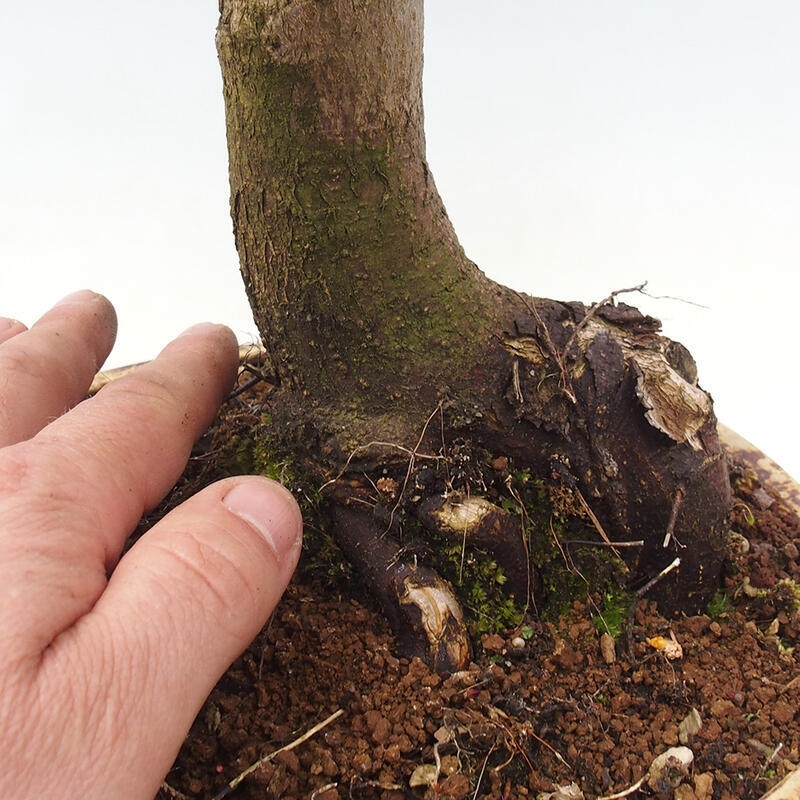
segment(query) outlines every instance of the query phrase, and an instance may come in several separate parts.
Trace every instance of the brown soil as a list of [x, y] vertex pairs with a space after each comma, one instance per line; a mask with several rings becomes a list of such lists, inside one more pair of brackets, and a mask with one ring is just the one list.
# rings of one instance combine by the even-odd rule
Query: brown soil
[[[357, 590], [347, 597], [301, 569], [267, 626], [218, 683], [196, 721], [158, 798], [289, 798], [385, 800], [542, 797], [572, 783], [588, 799], [620, 793], [646, 775], [655, 756], [684, 742], [694, 753], [694, 766], [676, 789], [654, 780], [627, 796], [696, 800], [757, 798], [800, 762], [800, 667], [795, 649], [799, 633], [800, 521], [748, 471], [733, 464], [731, 472], [737, 500], [731, 519], [731, 555], [722, 598], [705, 616], [664, 619], [645, 598], [636, 604], [629, 629], [617, 636], [613, 652], [602, 654], [597, 615], [600, 598], [589, 593], [557, 621], [527, 620], [525, 628], [482, 637], [469, 670], [442, 679], [421, 662], [398, 659], [387, 623]], [[258, 414], [260, 399], [255, 388], [228, 404], [163, 508], [172, 506], [201, 485], [221, 476], [215, 455], [239, 416]], [[228, 793], [225, 788], [252, 763], [287, 746], [339, 709], [343, 713], [311, 737], [273, 756]], [[670, 660], [659, 646], [674, 633], [683, 655]], [[699, 731], [686, 733], [681, 725], [694, 709], [702, 722]], [[554, 794], [553, 800], [582, 795]]]

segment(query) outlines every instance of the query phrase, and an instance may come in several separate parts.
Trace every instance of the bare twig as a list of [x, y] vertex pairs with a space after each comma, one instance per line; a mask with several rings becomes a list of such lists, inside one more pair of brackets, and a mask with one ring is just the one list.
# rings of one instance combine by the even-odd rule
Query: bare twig
[[557, 365], [561, 374], [561, 388], [574, 405], [577, 401], [569, 380], [566, 363], [569, 352], [581, 331], [603, 306], [614, 300], [619, 295], [636, 292], [642, 292], [647, 284], [647, 282], [632, 287], [613, 291], [606, 297], [592, 305], [583, 318], [575, 327], [563, 348], [559, 351], [554, 342], [536, 307], [535, 300], [532, 304], [524, 294], [516, 292], [519, 298], [535, 318], [539, 327], [546, 346]]
[[275, 758], [278, 754], [292, 750], [312, 737], [339, 717], [344, 714], [344, 709], [339, 709], [324, 720], [313, 727], [294, 741], [266, 755], [251, 765], [235, 778], [225, 787], [212, 798], [212, 800], [224, 800], [243, 780], [257, 769]]
[[599, 309], [615, 299], [619, 295], [643, 291], [647, 284], [646, 280], [644, 283], [629, 288], [612, 291], [608, 296], [597, 302], [592, 306], [584, 317], [576, 326], [564, 348], [564, 355], [568, 352], [580, 332], [597, 313]]
[[392, 791], [401, 791], [408, 797], [408, 791], [401, 784], [390, 783], [373, 780], [360, 781], [354, 775], [350, 782], [349, 793], [349, 798], [355, 798], [354, 792], [364, 789], [378, 789]]
[[[504, 764], [497, 767], [497, 772], [513, 760], [514, 754], [519, 754], [529, 767], [532, 774], [536, 772], [526, 752], [519, 744], [509, 726], [502, 718], [508, 719], [507, 715], [499, 709], [494, 706], [488, 706], [487, 709], [489, 718], [504, 731], [510, 742], [513, 748], [509, 758]], [[526, 733], [531, 735], [539, 741], [549, 747], [563, 763], [567, 763], [552, 747], [534, 734], [532, 730], [528, 729]]]
[[310, 800], [317, 800], [320, 795], [330, 790], [338, 787], [338, 782], [332, 782], [334, 783], [329, 783], [317, 789], [315, 789], [310, 798]]
[[530, 603], [533, 598], [532, 573], [530, 558], [529, 544], [526, 530], [528, 517], [527, 516], [527, 510], [519, 494], [513, 487], [510, 476], [505, 482], [507, 489], [519, 507], [520, 511], [520, 528], [521, 536], [527, 568], [526, 599], [523, 614], [527, 612]]
[[636, 782], [626, 789], [617, 793], [596, 798], [599, 800], [618, 800], [627, 796], [638, 790], [643, 784], [649, 775], [645, 775]]
[[765, 773], [767, 769], [774, 761], [785, 745], [781, 742], [780, 742], [769, 755], [765, 761], [761, 769], [760, 774], [761, 776]]
[[575, 492], [583, 509], [590, 519], [604, 542], [609, 546], [620, 561], [626, 574], [629, 570], [627, 565], [614, 545], [610, 540], [602, 526], [599, 520], [590, 507], [579, 490], [576, 487]]
[[[106, 385], [134, 372], [140, 367], [151, 362], [147, 361], [99, 372], [95, 376], [87, 394], [90, 396], [95, 394]], [[239, 353], [240, 370], [245, 369], [250, 364], [266, 356], [266, 349], [260, 343], [240, 344]]]
[[645, 543], [644, 540], [640, 540], [607, 542], [600, 542], [593, 540], [584, 540], [570, 539], [564, 541], [564, 545], [577, 545], [601, 547], [624, 548], [643, 547]]
[[569, 542], [565, 542], [567, 545], [567, 550], [563, 547], [554, 528], [552, 518], [549, 521], [549, 528], [553, 540], [561, 554], [568, 571], [577, 576], [589, 587], [589, 582], [576, 566], [569, 552], [568, 546]]
[[493, 743], [485, 757], [483, 761], [476, 785], [472, 800], [477, 800], [478, 795], [482, 781], [486, 768], [489, 759], [493, 753], [495, 749], [495, 745]]
[[626, 633], [628, 653], [631, 661], [635, 661], [633, 649], [633, 636], [632, 632], [633, 620], [636, 604], [647, 592], [668, 574], [679, 566], [681, 562], [680, 557], [676, 557], [668, 566], [663, 569], [653, 578], [635, 592], [633, 601], [628, 614], [626, 629]]
[[668, 574], [679, 566], [681, 562], [680, 557], [676, 557], [668, 566], [663, 569], [653, 578], [638, 590], [636, 591], [634, 596], [635, 600], [639, 600], [642, 597]]
[[[535, 770], [525, 751], [519, 744], [513, 734], [509, 726], [504, 722], [503, 718], [508, 719], [507, 715], [499, 709], [494, 706], [488, 706], [487, 710], [490, 719], [501, 728], [504, 730], [515, 750], [521, 756], [528, 766], [533, 774]], [[554, 747], [535, 733], [529, 725], [524, 728], [524, 733], [551, 751], [556, 758], [571, 771], [572, 767], [566, 760]]]
[[[681, 506], [685, 492], [685, 487], [682, 483], [677, 486], [665, 537], [662, 544], [663, 549], [667, 547], [673, 535], [679, 510]], [[676, 538], [676, 543], [679, 547], [683, 546]]]
[[355, 447], [348, 457], [344, 465], [340, 470], [335, 477], [331, 478], [319, 487], [318, 491], [322, 491], [339, 480], [347, 471], [351, 462], [355, 458], [358, 453], [369, 450], [372, 448], [383, 448], [395, 450], [405, 454], [414, 459], [440, 460], [441, 456], [433, 456], [420, 453], [397, 443], [380, 441], [375, 440], [359, 446]]
[[167, 782], [161, 784], [160, 790], [164, 792], [176, 800], [191, 800], [191, 798], [170, 786]]
[[436, 407], [430, 414], [426, 420], [415, 446], [411, 452], [402, 488], [398, 494], [397, 501], [392, 509], [391, 516], [392, 521], [401, 502], [406, 490], [414, 465], [420, 447], [425, 437], [428, 428], [435, 415], [442, 412], [442, 404], [440, 401]]
[[562, 390], [567, 396], [573, 404], [577, 402], [575, 395], [571, 388], [565, 364], [566, 350], [560, 353], [554, 343], [550, 334], [549, 330], [542, 320], [534, 302], [529, 302], [527, 297], [519, 292], [514, 292], [535, 318], [549, 352], [558, 367], [561, 374], [561, 384]]

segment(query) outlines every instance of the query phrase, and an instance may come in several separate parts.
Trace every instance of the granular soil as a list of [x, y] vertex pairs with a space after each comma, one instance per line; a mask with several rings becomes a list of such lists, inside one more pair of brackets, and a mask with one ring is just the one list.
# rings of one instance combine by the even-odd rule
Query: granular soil
[[[731, 474], [736, 497], [724, 585], [705, 615], [664, 618], [647, 598], [640, 599], [612, 643], [596, 613], [602, 599], [590, 590], [555, 621], [527, 620], [518, 629], [482, 636], [468, 670], [442, 678], [419, 661], [398, 658], [388, 625], [366, 597], [345, 596], [301, 569], [265, 628], [219, 682], [197, 718], [158, 798], [362, 800], [464, 800], [468, 798], [535, 798], [563, 800], [620, 796], [646, 776], [655, 757], [672, 747], [687, 745], [695, 758], [687, 775], [652, 777], [624, 796], [708, 800], [756, 799], [800, 763], [800, 668], [796, 649], [800, 625], [800, 519], [747, 469], [732, 463]], [[164, 509], [216, 477], [213, 442], [227, 435], [223, 413]], [[305, 740], [300, 737], [338, 711], [340, 715]], [[229, 784], [260, 759], [265, 761], [231, 789]], [[676, 641], [683, 653], [670, 659]]]

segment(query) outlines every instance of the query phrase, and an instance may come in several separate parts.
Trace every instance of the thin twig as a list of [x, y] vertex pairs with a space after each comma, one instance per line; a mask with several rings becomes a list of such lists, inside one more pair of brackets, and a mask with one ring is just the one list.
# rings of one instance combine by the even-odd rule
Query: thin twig
[[314, 790], [309, 800], [317, 800], [318, 796], [330, 790], [338, 787], [338, 782], [333, 782], [325, 785]]
[[618, 295], [637, 292], [642, 292], [648, 283], [646, 282], [629, 288], [612, 291], [608, 296], [592, 305], [584, 317], [576, 326], [564, 348], [564, 353], [567, 353], [580, 332], [597, 313], [599, 309], [615, 299]]
[[396, 443], [380, 441], [371, 441], [366, 444], [355, 447], [348, 457], [345, 463], [336, 476], [330, 479], [320, 486], [318, 491], [322, 491], [339, 480], [347, 471], [351, 462], [359, 452], [366, 451], [374, 447], [377, 447], [396, 450], [413, 458], [432, 460], [440, 460], [441, 456], [433, 456], [420, 453], [402, 445]]
[[663, 569], [653, 578], [635, 592], [633, 601], [631, 604], [627, 620], [626, 631], [627, 645], [629, 657], [633, 663], [635, 660], [633, 649], [633, 634], [632, 632], [633, 620], [636, 604], [647, 592], [668, 574], [679, 566], [681, 562], [680, 557], [676, 557], [668, 566]]
[[233, 779], [230, 783], [214, 796], [211, 800], [224, 800], [243, 780], [257, 769], [272, 760], [279, 754], [283, 752], [288, 752], [306, 741], [335, 720], [344, 714], [344, 709], [339, 709], [324, 720], [311, 728], [297, 739], [290, 743], [274, 751], [263, 757], [250, 766], [239, 775]]
[[608, 537], [599, 520], [590, 507], [579, 490], [574, 490], [583, 509], [589, 517], [602, 539], [612, 550], [622, 564], [624, 572], [627, 573], [629, 569], [619, 553]]
[[191, 800], [191, 798], [170, 786], [167, 782], [162, 782], [160, 789], [171, 797], [177, 800]]
[[540, 744], [543, 745], [550, 750], [557, 759], [566, 767], [571, 770], [573, 769], [571, 765], [566, 760], [556, 749], [545, 740], [537, 735], [533, 730], [529, 729], [528, 728], [527, 733]]
[[516, 292], [517, 295], [535, 318], [541, 330], [546, 346], [557, 365], [561, 374], [562, 390], [574, 404], [577, 400], [571, 387], [567, 372], [566, 361], [570, 350], [582, 330], [603, 306], [614, 300], [619, 295], [636, 292], [642, 292], [648, 283], [645, 282], [636, 286], [613, 291], [606, 297], [592, 305], [585, 315], [575, 327], [561, 351], [557, 349], [551, 337], [548, 329], [544, 324], [535, 305], [535, 300], [532, 304], [523, 294]]
[[472, 800], [477, 800], [478, 794], [482, 781], [486, 768], [489, 759], [495, 749], [494, 742], [490, 749], [484, 758], [480, 773], [479, 774]]
[[[670, 517], [667, 528], [665, 537], [662, 544], [663, 549], [667, 547], [673, 535], [679, 510], [685, 493], [685, 487], [682, 483], [677, 486]], [[684, 546], [679, 543], [676, 538], [676, 544], [680, 547]]]
[[595, 540], [577, 540], [571, 539], [563, 541], [565, 545], [577, 545], [603, 547], [624, 548], [643, 547], [646, 542], [643, 540], [636, 540], [620, 542], [621, 541], [609, 542], [599, 542]]
[[404, 481], [395, 504], [391, 511], [390, 522], [394, 520], [394, 515], [400, 505], [409, 481], [419, 449], [425, 437], [428, 428], [431, 422], [437, 413], [441, 413], [442, 409], [442, 404], [440, 400], [437, 406], [431, 413], [426, 420], [415, 446], [411, 452]]
[[618, 800], [627, 796], [638, 790], [649, 776], [645, 775], [632, 785], [626, 789], [620, 792], [611, 795], [607, 795], [602, 797], [598, 797], [597, 800]]
[[[535, 770], [524, 749], [518, 743], [511, 730], [503, 721], [501, 717], [509, 718], [505, 713], [493, 706], [489, 706], [487, 710], [490, 719], [505, 731], [515, 749], [527, 764], [533, 774]], [[571, 765], [566, 760], [554, 747], [535, 733], [529, 725], [524, 728], [524, 733], [530, 736], [540, 744], [548, 748], [561, 763], [569, 769], [572, 769]]]
[[[517, 741], [512, 732], [509, 726], [504, 723], [500, 717], [506, 715], [494, 706], [489, 706], [488, 709], [490, 719], [503, 730], [513, 746], [513, 750], [508, 760], [502, 765], [496, 768], [497, 772], [513, 760], [515, 753], [521, 756], [528, 766], [532, 774], [536, 772], [527, 754]], [[532, 730], [525, 731], [550, 748], [558, 756], [560, 760], [567, 764], [553, 748], [534, 734]]]
[[241, 395], [259, 383], [265, 382], [270, 385], [269, 391], [271, 392], [279, 386], [279, 382], [274, 376], [268, 377], [264, 375], [249, 364], [245, 363], [240, 366], [240, 376], [246, 372], [250, 373], [253, 377], [238, 386], [229, 393], [225, 399], [225, 403]]
[[634, 596], [635, 600], [638, 600], [659, 582], [668, 574], [680, 565], [681, 561], [680, 557], [676, 557], [668, 566], [663, 569], [653, 578], [638, 590], [636, 591]]
[[554, 343], [550, 334], [549, 330], [542, 320], [534, 302], [529, 302], [526, 296], [519, 292], [514, 292], [523, 303], [534, 317], [540, 329], [546, 345], [549, 352], [558, 367], [561, 374], [561, 384], [562, 390], [574, 405], [577, 401], [575, 395], [570, 386], [565, 363], [566, 351], [559, 352]]
[[525, 604], [523, 610], [523, 616], [527, 611], [530, 603], [533, 598], [532, 575], [531, 563], [529, 545], [527, 533], [527, 510], [519, 494], [514, 488], [511, 481], [510, 475], [505, 483], [507, 489], [519, 507], [520, 511], [520, 531], [526, 562], [526, 595]]
[[[578, 576], [589, 587], [589, 582], [575, 565], [571, 555], [568, 555], [569, 550], [564, 548], [559, 540], [553, 525], [552, 518], [549, 521], [549, 527], [552, 538], [560, 552], [567, 568], [571, 573]], [[564, 543], [568, 545], [569, 541]]]
[[779, 753], [783, 749], [784, 745], [781, 741], [774, 749], [768, 757], [764, 763], [759, 774], [763, 775], [766, 771], [770, 764], [774, 762]]

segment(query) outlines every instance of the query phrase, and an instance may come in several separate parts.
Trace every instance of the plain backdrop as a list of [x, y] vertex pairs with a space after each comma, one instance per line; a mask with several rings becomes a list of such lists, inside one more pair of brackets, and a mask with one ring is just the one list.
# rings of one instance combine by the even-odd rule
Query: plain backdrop
[[[535, 295], [593, 302], [616, 290], [647, 282], [647, 296], [632, 295], [629, 301], [663, 320], [665, 333], [687, 345], [698, 360], [701, 385], [713, 394], [719, 417], [800, 477], [800, 455], [794, 418], [800, 391], [795, 352], [800, 250], [800, 47], [800, 5], [792, 0], [753, 3], [734, 0], [570, 0], [566, 2], [430, 0], [426, 8], [425, 99], [429, 163], [466, 251], [491, 277]], [[227, 165], [221, 80], [213, 42], [218, 3], [210, 0], [141, 0], [137, 3], [41, 0], [35, 3], [5, 3], [0, 16], [0, 311], [30, 324], [54, 301], [75, 288], [90, 287], [106, 293], [118, 308], [122, 327], [110, 367], [148, 359], [172, 336], [197, 320], [212, 319], [229, 323], [244, 341], [257, 336], [242, 288], [228, 213]]]

